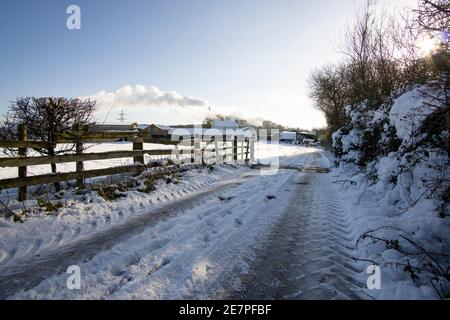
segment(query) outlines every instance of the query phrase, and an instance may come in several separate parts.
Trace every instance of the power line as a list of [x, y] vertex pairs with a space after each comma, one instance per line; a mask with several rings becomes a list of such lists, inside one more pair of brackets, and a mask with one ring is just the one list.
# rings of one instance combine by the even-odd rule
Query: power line
[[120, 122], [124, 122], [126, 120], [125, 115], [126, 115], [123, 110], [122, 110], [119, 115], [118, 121], [119, 120]]
[[7, 89], [12, 90], [16, 92], [15, 94], [20, 93], [20, 95], [34, 95], [32, 94], [37, 93], [33, 90], [26, 90], [22, 88], [20, 88], [16, 86], [3, 81], [0, 81], [0, 86]]

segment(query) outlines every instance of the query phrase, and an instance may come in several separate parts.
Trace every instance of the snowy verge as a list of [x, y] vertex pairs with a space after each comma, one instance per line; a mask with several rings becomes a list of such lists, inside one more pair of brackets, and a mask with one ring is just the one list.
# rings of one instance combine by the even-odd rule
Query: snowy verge
[[[76, 189], [69, 189], [57, 200], [46, 201], [45, 205], [55, 206], [50, 213], [41, 208], [42, 200], [34, 199], [21, 203], [11, 199], [7, 205], [16, 213], [22, 212], [24, 208], [30, 212], [24, 223], [14, 222], [12, 217], [8, 218], [0, 218], [0, 266], [4, 266], [24, 257], [35, 255], [49, 248], [55, 248], [72, 241], [78, 240], [91, 234], [109, 228], [126, 220], [133, 216], [138, 216], [160, 206], [188, 196], [212, 186], [223, 181], [237, 176], [249, 168], [220, 165], [207, 168], [191, 169], [181, 173], [177, 179], [162, 179], [152, 182], [153, 189], [146, 192], [137, 188], [121, 192], [116, 191], [113, 193], [118, 195], [117, 199], [107, 200], [97, 192], [88, 189], [82, 192]], [[142, 184], [142, 180], [137, 182]]]
[[[364, 266], [364, 271], [361, 275], [361, 281], [365, 282], [368, 276], [365, 271], [369, 265], [379, 265], [381, 269], [381, 290], [365, 290], [366, 294], [376, 299], [439, 299], [440, 296], [431, 283], [434, 276], [424, 269], [422, 273], [408, 271], [408, 264], [416, 264], [421, 265], [426, 263], [423, 252], [406, 239], [410, 239], [428, 251], [449, 254], [448, 242], [450, 222], [436, 216], [436, 207], [439, 203], [435, 200], [425, 198], [420, 200], [412, 207], [405, 207], [405, 203], [401, 201], [402, 192], [389, 186], [385, 189], [381, 188], [379, 184], [371, 185], [364, 183], [364, 174], [357, 174], [340, 171], [333, 171], [332, 179], [339, 188], [346, 210], [351, 213], [353, 234], [352, 238], [357, 239], [355, 243], [356, 248], [354, 258], [359, 259]], [[412, 255], [405, 255], [400, 252], [412, 252]], [[445, 259], [439, 262], [445, 266]]]
[[415, 88], [395, 99], [392, 105], [383, 105], [377, 111], [366, 109], [364, 105], [346, 109], [351, 120], [349, 125], [333, 134], [334, 146], [340, 167], [334, 171], [334, 180], [341, 188], [347, 208], [353, 214], [357, 241], [357, 258], [367, 264], [380, 265], [382, 274], [381, 290], [373, 290], [366, 292], [377, 299], [444, 299], [450, 296], [450, 228], [448, 196], [450, 176], [448, 164], [448, 128], [443, 128], [439, 118], [444, 117], [449, 107], [436, 102], [441, 92], [434, 87], [428, 85]]

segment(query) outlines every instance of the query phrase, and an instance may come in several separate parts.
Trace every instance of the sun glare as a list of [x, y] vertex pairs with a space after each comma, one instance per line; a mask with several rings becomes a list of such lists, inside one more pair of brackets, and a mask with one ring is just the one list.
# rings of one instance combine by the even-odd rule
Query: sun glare
[[419, 53], [422, 55], [429, 55], [436, 49], [437, 45], [436, 41], [433, 39], [427, 38], [420, 41], [419, 41], [418, 45], [419, 49]]

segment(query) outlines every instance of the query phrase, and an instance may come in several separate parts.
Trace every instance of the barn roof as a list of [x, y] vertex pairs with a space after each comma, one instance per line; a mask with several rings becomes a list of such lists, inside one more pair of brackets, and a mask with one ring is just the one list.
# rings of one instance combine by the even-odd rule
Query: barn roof
[[217, 120], [212, 123], [212, 127], [221, 128], [219, 127], [226, 128], [235, 128], [239, 126], [235, 120]]

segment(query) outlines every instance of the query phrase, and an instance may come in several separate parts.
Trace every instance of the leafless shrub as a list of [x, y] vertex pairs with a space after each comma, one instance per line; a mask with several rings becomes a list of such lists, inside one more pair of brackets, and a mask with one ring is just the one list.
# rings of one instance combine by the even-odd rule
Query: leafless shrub
[[[24, 124], [27, 128], [29, 140], [45, 142], [51, 146], [45, 148], [35, 149], [39, 154], [52, 156], [74, 150], [75, 144], [67, 144], [57, 150], [54, 146], [58, 135], [68, 130], [83, 128], [91, 123], [93, 114], [96, 109], [96, 102], [89, 100], [72, 99], [59, 97], [21, 97], [12, 103], [5, 118], [0, 124], [0, 139], [9, 140], [17, 140], [17, 124]], [[52, 173], [56, 173], [56, 164], [51, 164]], [[56, 190], [60, 191], [60, 183], [55, 183]], [[16, 151], [9, 149], [9, 153]]]
[[[450, 245], [449, 243], [442, 242], [442, 252], [437, 252], [433, 251], [417, 241], [397, 227], [387, 226], [383, 226], [374, 230], [370, 230], [361, 235], [357, 242], [357, 246], [365, 245], [366, 246], [373, 246], [379, 243], [384, 243], [386, 249], [390, 249], [395, 251], [399, 254], [397, 259], [386, 260], [382, 255], [376, 255], [371, 259], [363, 259], [355, 258], [356, 261], [366, 261], [376, 265], [389, 266], [402, 269], [409, 274], [413, 282], [429, 283], [434, 289], [441, 299], [447, 299], [450, 294], [450, 256], [448, 252]], [[392, 234], [391, 238], [388, 234]]]

